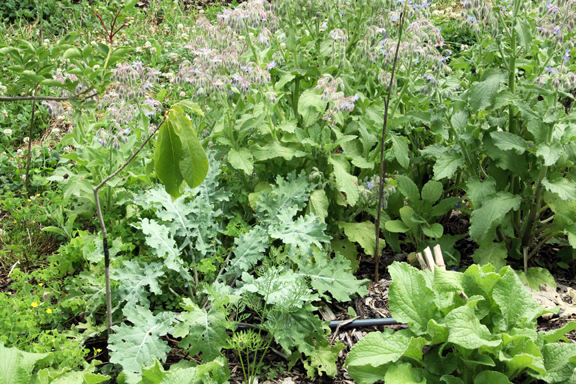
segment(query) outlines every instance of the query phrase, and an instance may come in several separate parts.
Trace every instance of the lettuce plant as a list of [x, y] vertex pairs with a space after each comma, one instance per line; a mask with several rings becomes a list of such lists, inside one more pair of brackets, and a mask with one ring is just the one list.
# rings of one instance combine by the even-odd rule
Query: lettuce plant
[[502, 268], [498, 273], [492, 265], [472, 265], [463, 273], [436, 269], [434, 275], [429, 271], [420, 271], [404, 263], [393, 263], [389, 270], [393, 280], [389, 293], [389, 306], [393, 317], [400, 322], [407, 323], [409, 328], [398, 332], [370, 333], [353, 347], [347, 360], [348, 372], [357, 383], [362, 384], [383, 380], [388, 384], [425, 383], [476, 384], [490, 382], [499, 384], [510, 383], [519, 378], [524, 378], [526, 382], [533, 382], [539, 379], [549, 383], [568, 383], [576, 379], [576, 346], [568, 341], [563, 335], [576, 328], [576, 322], [571, 322], [562, 328], [546, 332], [536, 332], [537, 318], [546, 312], [533, 298], [510, 267]]

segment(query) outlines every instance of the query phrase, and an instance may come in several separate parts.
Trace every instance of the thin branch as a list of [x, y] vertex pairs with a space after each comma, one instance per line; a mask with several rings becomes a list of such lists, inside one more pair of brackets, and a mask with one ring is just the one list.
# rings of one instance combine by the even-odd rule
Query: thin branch
[[166, 118], [164, 118], [160, 124], [159, 124], [157, 129], [153, 130], [136, 152], [134, 152], [130, 158], [116, 171], [104, 179], [98, 186], [94, 187], [94, 191], [99, 189], [108, 181], [115, 176], [120, 172], [127, 166], [130, 164], [130, 163], [139, 153], [149, 141], [164, 122]]
[[388, 91], [387, 98], [385, 104], [385, 110], [382, 135], [380, 146], [380, 165], [379, 196], [377, 208], [377, 219], [375, 225], [375, 253], [376, 257], [375, 270], [375, 282], [379, 281], [380, 248], [380, 225], [383, 200], [384, 178], [387, 164], [384, 156], [384, 152], [389, 106], [393, 85], [394, 78], [401, 40], [407, 5], [407, 0], [404, 5], [404, 9], [400, 17], [399, 33], [393, 64]]
[[104, 179], [100, 184], [93, 188], [96, 206], [96, 210], [103, 236], [103, 246], [105, 265], [106, 295], [107, 319], [107, 325], [108, 335], [110, 334], [112, 323], [111, 285], [110, 282], [110, 273], [109, 269], [110, 263], [110, 258], [108, 244], [107, 232], [102, 213], [98, 192], [101, 187], [108, 181], [115, 176], [131, 163], [134, 158], [138, 155], [160, 127], [161, 127], [165, 120], [165, 117], [158, 126], [158, 128], [153, 130], [134, 154], [115, 172]]
[[[32, 137], [34, 124], [36, 108], [36, 100], [34, 100], [32, 106], [31, 118], [30, 120], [28, 140], [28, 146], [27, 161], [25, 179], [25, 187], [28, 194], [30, 196], [29, 189], [29, 174], [31, 162]], [[35, 96], [38, 90], [37, 86], [34, 92]]]
[[[26, 101], [63, 101], [80, 98], [86, 91], [72, 96], [62, 97], [40, 96], [33, 96], [11, 97], [0, 97], [0, 102]], [[84, 98], [84, 100], [94, 97], [99, 93], [96, 92], [89, 95]]]

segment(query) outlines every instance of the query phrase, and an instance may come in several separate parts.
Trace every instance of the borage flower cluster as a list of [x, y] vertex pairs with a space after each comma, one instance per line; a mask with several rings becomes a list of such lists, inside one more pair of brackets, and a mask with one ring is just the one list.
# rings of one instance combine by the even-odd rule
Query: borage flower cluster
[[557, 0], [555, 1], [550, 0], [542, 2], [539, 8], [540, 14], [541, 17], [537, 20], [537, 27], [542, 36], [551, 41], [556, 45], [562, 45], [565, 40], [565, 36], [572, 33], [574, 31], [575, 25], [574, 15], [576, 14], [576, 1], [572, 0]]
[[[233, 9], [227, 9], [217, 15], [217, 21], [215, 25], [203, 16], [196, 21], [195, 33], [186, 47], [194, 57], [192, 61], [186, 60], [180, 65], [178, 73], [175, 78], [175, 82], [180, 85], [189, 84], [193, 86], [196, 94], [200, 97], [227, 90], [229, 86], [237, 89], [245, 95], [255, 86], [259, 87], [267, 85], [270, 80], [270, 75], [268, 71], [275, 67], [281, 60], [281, 54], [276, 54], [271, 63], [263, 65], [245, 59], [254, 45], [269, 46], [280, 23], [279, 18], [274, 15], [268, 2], [261, 0], [251, 0]], [[251, 32], [252, 28], [257, 31], [258, 35]]]
[[[398, 73], [410, 73], [414, 67], [418, 68], [420, 73], [426, 73], [429, 78], [439, 78], [451, 73], [451, 69], [446, 65], [451, 53], [448, 49], [442, 52], [437, 48], [444, 46], [444, 41], [440, 29], [436, 27], [430, 19], [431, 15], [429, 11], [430, 1], [410, 1], [408, 5], [405, 23], [407, 24], [399, 47], [397, 69]], [[378, 77], [379, 82], [386, 88], [389, 84], [391, 70], [396, 52], [397, 40], [392, 34], [397, 32], [404, 1], [400, 1], [390, 7], [377, 10], [371, 21], [374, 24], [367, 28], [367, 32], [357, 44], [355, 56], [351, 60], [357, 70], [367, 66], [378, 64], [382, 69]], [[431, 86], [436, 86], [438, 81], [427, 81], [423, 91], [428, 92]]]
[[317, 85], [314, 89], [323, 91], [321, 98], [323, 101], [327, 101], [329, 106], [326, 111], [322, 119], [334, 125], [336, 124], [336, 118], [338, 113], [343, 112], [352, 112], [355, 106], [355, 102], [361, 97], [357, 95], [345, 97], [343, 90], [344, 88], [344, 81], [340, 78], [334, 78], [329, 75], [320, 79], [319, 78]]

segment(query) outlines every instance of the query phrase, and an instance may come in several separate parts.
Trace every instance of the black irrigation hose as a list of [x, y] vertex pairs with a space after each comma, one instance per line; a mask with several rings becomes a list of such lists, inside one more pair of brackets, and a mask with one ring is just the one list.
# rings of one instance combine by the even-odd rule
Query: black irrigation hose
[[[364, 328], [374, 326], [394, 325], [399, 324], [395, 319], [391, 318], [378, 318], [374, 319], [361, 319], [355, 320], [351, 322], [343, 321], [331, 321], [329, 326], [333, 331], [340, 325], [339, 329], [343, 330], [355, 328]], [[254, 326], [242, 324], [237, 326], [237, 330], [246, 330]]]
[[[360, 319], [349, 322], [347, 321], [331, 321], [329, 325], [330, 329], [334, 330], [338, 328], [340, 330], [344, 330], [356, 328], [365, 328], [375, 326], [381, 326], [402, 324], [391, 318], [376, 318], [372, 319]], [[237, 330], [245, 330], [253, 327], [251, 325], [237, 325]], [[563, 311], [564, 310], [560, 310], [560, 312], [556, 314], [553, 314], [552, 318], [558, 318]]]

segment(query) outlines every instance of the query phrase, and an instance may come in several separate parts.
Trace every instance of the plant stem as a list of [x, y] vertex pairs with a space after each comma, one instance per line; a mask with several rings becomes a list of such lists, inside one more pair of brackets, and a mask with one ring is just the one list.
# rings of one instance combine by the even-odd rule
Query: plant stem
[[[130, 164], [134, 158], [138, 155], [153, 136], [157, 130], [153, 130], [138, 149], [132, 155], [128, 160], [113, 173], [108, 176], [99, 184], [93, 188], [96, 206], [96, 211], [99, 221], [103, 236], [103, 246], [105, 266], [106, 294], [107, 322], [107, 326], [108, 336], [110, 334], [112, 323], [111, 287], [110, 280], [110, 271], [109, 273], [110, 258], [108, 246], [107, 232], [102, 213], [98, 192], [101, 187], [107, 183], [110, 179], [114, 177]], [[158, 126], [158, 129], [165, 122], [165, 117]]]
[[[25, 179], [25, 188], [29, 196], [30, 195], [29, 190], [29, 174], [31, 162], [31, 155], [32, 137], [35, 117], [36, 105], [36, 100], [34, 100], [32, 106], [32, 110], [29, 129], [28, 144], [28, 148], [27, 161]], [[38, 86], [34, 92], [35, 96], [38, 90]]]
[[[61, 97], [39, 96], [34, 96], [12, 97], [0, 97], [0, 102], [26, 101], [64, 101], [78, 98], [92, 89], [90, 88], [76, 95], [71, 96], [67, 97]], [[91, 98], [97, 95], [96, 91], [95, 93], [88, 95], [84, 100]]]
[[376, 256], [375, 271], [375, 282], [379, 281], [380, 243], [380, 223], [382, 210], [384, 183], [384, 176], [386, 172], [386, 164], [384, 153], [384, 146], [385, 142], [388, 116], [389, 106], [392, 90], [394, 78], [402, 35], [406, 9], [408, 1], [404, 2], [404, 8], [400, 18], [399, 34], [391, 74], [389, 86], [385, 107], [383, 127], [381, 139], [380, 156], [380, 166], [379, 195], [377, 209], [377, 219], [375, 225], [375, 250], [374, 255]]

